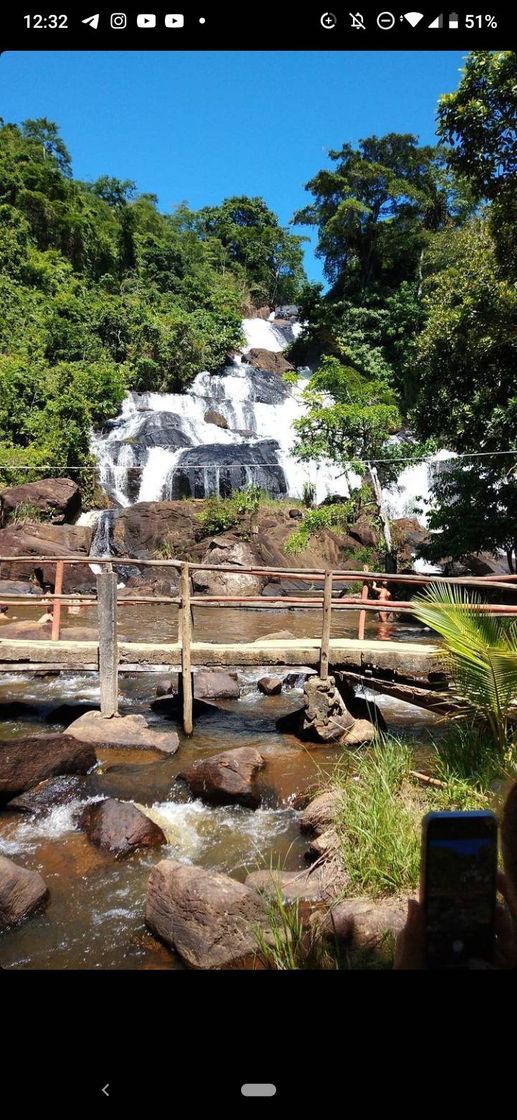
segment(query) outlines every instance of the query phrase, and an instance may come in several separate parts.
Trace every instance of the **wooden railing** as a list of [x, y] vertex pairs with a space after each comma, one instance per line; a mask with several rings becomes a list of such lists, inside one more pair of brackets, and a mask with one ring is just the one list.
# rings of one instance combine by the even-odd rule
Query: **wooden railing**
[[[53, 604], [51, 640], [57, 643], [61, 637], [61, 610], [63, 604], [97, 605], [98, 615], [99, 666], [102, 714], [108, 717], [116, 713], [118, 702], [118, 668], [117, 615], [119, 606], [153, 604], [176, 606], [179, 612], [178, 639], [181, 661], [181, 686], [184, 728], [187, 734], [192, 733], [192, 706], [193, 698], [191, 656], [194, 608], [245, 607], [262, 610], [292, 607], [322, 610], [319, 668], [320, 676], [325, 679], [329, 672], [332, 611], [359, 611], [357, 641], [364, 641], [367, 612], [406, 613], [414, 611], [416, 605], [410, 600], [373, 601], [368, 598], [370, 585], [375, 582], [422, 587], [431, 584], [441, 583], [513, 593], [517, 592], [517, 576], [449, 577], [418, 574], [392, 574], [361, 571], [271, 568], [258, 566], [247, 568], [172, 560], [135, 559], [130, 557], [56, 557], [0, 556], [0, 564], [55, 565], [54, 591], [28, 596], [5, 594], [0, 597], [0, 605]], [[286, 579], [311, 584], [308, 594], [268, 596], [258, 595], [196, 595], [191, 593], [191, 574], [198, 571], [242, 575], [254, 575], [270, 579]], [[177, 596], [150, 595], [118, 596], [116, 567], [128, 565], [139, 568], [168, 568], [179, 573], [179, 592]], [[63, 593], [65, 567], [98, 565], [102, 570], [97, 576], [97, 594]], [[517, 598], [515, 604], [481, 603], [480, 609], [492, 615], [517, 616]], [[343, 596], [346, 586], [361, 581], [361, 593]], [[333, 594], [337, 587], [341, 589], [338, 598]]]

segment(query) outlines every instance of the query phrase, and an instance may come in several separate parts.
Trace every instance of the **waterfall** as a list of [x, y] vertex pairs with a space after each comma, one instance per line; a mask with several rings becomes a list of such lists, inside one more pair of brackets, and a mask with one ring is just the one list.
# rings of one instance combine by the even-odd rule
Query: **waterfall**
[[90, 550], [90, 556], [99, 557], [108, 557], [112, 555], [112, 534], [115, 511], [111, 509], [100, 511]]
[[[125, 398], [120, 415], [92, 438], [92, 451], [97, 460], [101, 485], [118, 506], [188, 497], [201, 498], [216, 494], [224, 496], [253, 482], [273, 496], [302, 497], [306, 483], [312, 487], [318, 504], [330, 494], [350, 496], [347, 484], [341, 467], [319, 463], [302, 463], [291, 454], [295, 438], [294, 422], [304, 414], [303, 392], [312, 371], [300, 368], [296, 385], [286, 384], [276, 372], [268, 372], [251, 363], [254, 349], [280, 354], [299, 334], [303, 327], [296, 319], [296, 307], [277, 308], [269, 319], [255, 318], [242, 321], [246, 347], [220, 373], [200, 372], [185, 393], [129, 392]], [[425, 523], [425, 514], [417, 512], [420, 497], [428, 502], [432, 477], [432, 464], [421, 463], [403, 470], [397, 485], [383, 491], [390, 517], [417, 516]], [[96, 548], [110, 549], [110, 519], [101, 514], [94, 543]], [[359, 476], [349, 477], [352, 488], [360, 484]], [[437, 461], [448, 453], [440, 452], [432, 459]]]

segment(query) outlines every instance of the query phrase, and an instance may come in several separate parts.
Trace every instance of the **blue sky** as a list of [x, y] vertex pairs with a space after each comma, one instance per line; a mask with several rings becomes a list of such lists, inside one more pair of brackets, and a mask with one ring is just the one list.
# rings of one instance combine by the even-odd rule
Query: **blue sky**
[[[72, 154], [75, 177], [92, 180], [103, 174], [136, 180], [140, 190], [158, 194], [160, 207], [166, 211], [183, 200], [195, 208], [238, 194], [261, 195], [285, 224], [308, 199], [303, 185], [328, 162], [327, 150], [372, 134], [394, 131], [416, 132], [424, 143], [433, 142], [437, 96], [456, 88], [465, 51], [444, 52], [44, 52], [8, 52], [0, 57], [0, 113], [9, 122], [44, 116], [60, 124], [63, 137]], [[311, 278], [321, 279], [321, 263], [314, 258], [313, 242], [306, 247], [306, 267]]]

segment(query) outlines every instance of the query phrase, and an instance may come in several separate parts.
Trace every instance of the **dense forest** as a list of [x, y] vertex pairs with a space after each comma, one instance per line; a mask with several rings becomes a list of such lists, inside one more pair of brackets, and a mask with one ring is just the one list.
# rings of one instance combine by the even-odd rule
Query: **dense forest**
[[[517, 394], [514, 378], [517, 264], [510, 230], [515, 219], [517, 65], [515, 53], [475, 52], [468, 57], [457, 91], [443, 95], [437, 108], [437, 145], [424, 146], [411, 134], [372, 136], [329, 152], [331, 165], [316, 173], [307, 186], [310, 200], [286, 230], [261, 198], [237, 197], [194, 212], [184, 204], [170, 214], [160, 213], [155, 195], [139, 194], [135, 183], [104, 176], [90, 184], [73, 178], [71, 158], [56, 124], [43, 119], [1, 125], [0, 143], [0, 484], [25, 481], [51, 469], [79, 476], [86, 492], [91, 487], [90, 432], [116, 414], [126, 390], [178, 391], [202, 369], [217, 370], [241, 343], [240, 320], [249, 308], [296, 302], [307, 327], [290, 354], [296, 365], [309, 363], [315, 372], [306, 394], [307, 414], [297, 425], [298, 454], [348, 465], [376, 461], [381, 482], [396, 478], [402, 456], [423, 456], [442, 445], [462, 456], [436, 478], [431, 527], [437, 531], [427, 549], [430, 559], [501, 547], [514, 567], [517, 527], [517, 456], [505, 454], [517, 446]], [[308, 284], [303, 267], [303, 229], [314, 226], [328, 286]], [[411, 431], [411, 435], [386, 445], [390, 434]]]

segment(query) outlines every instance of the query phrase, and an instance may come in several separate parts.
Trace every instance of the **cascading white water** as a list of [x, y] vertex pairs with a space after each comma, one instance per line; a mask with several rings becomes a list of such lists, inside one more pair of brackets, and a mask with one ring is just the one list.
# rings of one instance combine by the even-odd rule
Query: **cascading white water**
[[[191, 496], [198, 498], [216, 494], [224, 495], [253, 482], [275, 496], [302, 497], [306, 484], [312, 488], [317, 504], [331, 493], [348, 497], [349, 489], [342, 468], [316, 463], [302, 463], [291, 454], [295, 438], [294, 422], [305, 412], [302, 396], [310, 370], [299, 370], [298, 385], [288, 385], [275, 373], [267, 372], [250, 363], [249, 351], [265, 350], [278, 355], [303, 329], [291, 314], [288, 320], [274, 315], [267, 320], [256, 318], [242, 321], [247, 350], [235, 357], [222, 373], [200, 372], [184, 394], [128, 393], [118, 418], [92, 440], [92, 450], [98, 460], [101, 485], [119, 505], [126, 506], [138, 501], [157, 501]], [[403, 469], [397, 485], [383, 492], [391, 517], [416, 516], [425, 523], [433, 468], [424, 463]], [[351, 487], [360, 484], [359, 476], [350, 476]], [[448, 455], [439, 451], [435, 461]]]

